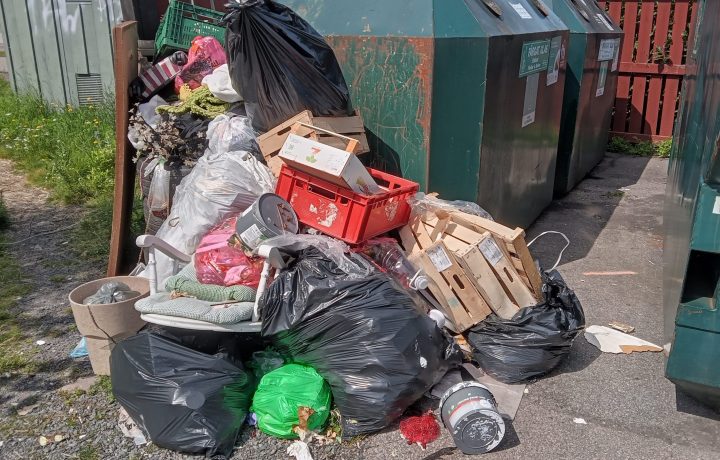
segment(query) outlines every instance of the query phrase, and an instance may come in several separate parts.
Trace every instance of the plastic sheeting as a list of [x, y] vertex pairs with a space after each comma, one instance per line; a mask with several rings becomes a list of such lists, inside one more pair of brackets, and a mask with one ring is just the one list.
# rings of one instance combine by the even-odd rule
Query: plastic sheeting
[[374, 432], [389, 425], [441, 378], [450, 366], [459, 362], [459, 354], [456, 347], [449, 342], [432, 319], [421, 313], [407, 293], [385, 274], [376, 272], [361, 279], [352, 279], [314, 247], [301, 252], [290, 267], [279, 275], [265, 293], [262, 315], [262, 334], [272, 340], [280, 353], [290, 356], [294, 362], [312, 366], [328, 381], [341, 414], [344, 438]]
[[543, 302], [533, 307], [527, 307], [520, 310], [510, 320], [503, 320], [493, 316], [485, 320], [469, 332], [467, 339], [473, 349], [473, 356], [483, 370], [498, 380], [507, 383], [513, 383], [525, 381], [544, 375], [557, 367], [570, 350], [573, 341], [585, 326], [585, 318], [581, 304], [574, 292], [567, 286], [559, 273], [553, 270], [542, 273], [543, 281]]
[[247, 110], [255, 128], [260, 131], [266, 131], [304, 110], [309, 110], [316, 116], [349, 116], [349, 92], [340, 68], [332, 50], [319, 33], [288, 7], [269, 0], [235, 0], [229, 4], [228, 27], [226, 34], [226, 49], [232, 86], [244, 98]]
[[147, 437], [157, 446], [191, 454], [203, 454], [209, 457], [219, 455], [230, 457], [238, 434], [246, 415], [254, 384], [251, 375], [221, 355], [209, 355], [189, 349], [166, 338], [149, 333], [142, 333], [120, 342], [113, 350], [111, 357], [111, 375], [113, 392], [117, 400]]
[[[256, 144], [254, 139], [255, 135], [246, 117], [229, 117], [222, 114], [212, 121], [208, 129], [209, 146], [189, 175], [185, 177], [176, 189], [170, 214], [156, 234], [160, 238], [186, 254], [192, 254], [203, 236], [212, 228], [231, 215], [240, 213], [249, 207], [261, 194], [274, 191], [275, 180], [268, 168], [257, 160], [251, 151]], [[159, 252], [156, 256], [158, 285], [164, 285], [166, 279], [174, 273], [172, 259]]]

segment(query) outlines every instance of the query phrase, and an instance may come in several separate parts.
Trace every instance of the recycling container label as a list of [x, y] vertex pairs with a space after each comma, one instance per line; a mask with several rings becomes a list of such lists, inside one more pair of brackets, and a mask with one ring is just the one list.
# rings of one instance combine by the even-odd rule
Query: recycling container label
[[546, 80], [546, 87], [556, 83], [558, 80], [560, 70], [564, 65], [564, 49], [562, 45], [562, 36], [557, 36], [552, 38], [550, 47]]
[[540, 40], [527, 42], [523, 43], [519, 71], [519, 77], [525, 76], [542, 71], [547, 69], [551, 42], [549, 38], [545, 40]]
[[600, 41], [600, 47], [597, 60], [600, 61], [606, 61], [613, 60], [615, 56], [615, 39], [605, 39]]

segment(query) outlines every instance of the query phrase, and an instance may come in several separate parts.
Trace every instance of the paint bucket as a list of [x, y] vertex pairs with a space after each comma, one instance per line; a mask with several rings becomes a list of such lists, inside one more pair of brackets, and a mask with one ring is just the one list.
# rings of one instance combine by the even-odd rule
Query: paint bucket
[[465, 454], [479, 454], [489, 452], [499, 445], [505, 435], [505, 424], [497, 409], [494, 397], [487, 387], [476, 382], [460, 382], [445, 392], [440, 401], [441, 418], [445, 426], [451, 433], [457, 447]]
[[297, 234], [299, 227], [298, 218], [291, 205], [279, 196], [272, 193], [262, 194], [236, 221], [236, 233], [244, 246], [251, 250], [255, 250], [264, 240], [287, 233]]

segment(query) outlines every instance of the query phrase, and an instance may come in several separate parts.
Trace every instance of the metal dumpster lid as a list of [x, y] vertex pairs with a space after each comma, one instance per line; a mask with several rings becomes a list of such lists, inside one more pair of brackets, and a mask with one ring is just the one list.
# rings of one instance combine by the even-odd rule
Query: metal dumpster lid
[[572, 32], [616, 34], [622, 34], [622, 30], [613, 21], [605, 11], [597, 4], [595, 0], [544, 0], [547, 4], [564, 22]]

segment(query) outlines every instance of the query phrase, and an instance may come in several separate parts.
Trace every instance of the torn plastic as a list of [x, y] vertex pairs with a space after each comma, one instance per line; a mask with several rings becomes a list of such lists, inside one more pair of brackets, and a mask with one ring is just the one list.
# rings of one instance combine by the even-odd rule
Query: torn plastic
[[544, 375], [557, 367], [570, 350], [573, 341], [585, 326], [585, 319], [582, 307], [576, 295], [566, 284], [558, 272], [553, 270], [542, 273], [543, 285], [543, 300], [538, 306], [521, 308], [510, 320], [503, 320], [493, 315], [472, 329], [467, 336], [467, 340], [473, 348], [473, 357], [485, 372], [504, 383], [514, 383], [526, 381]]
[[140, 296], [139, 292], [134, 291], [124, 283], [120, 282], [109, 282], [102, 285], [96, 293], [84, 299], [82, 303], [86, 305], [101, 304], [108, 304], [122, 302]]
[[230, 456], [242, 424], [246, 417], [253, 386], [251, 375], [222, 355], [209, 355], [189, 349], [166, 338], [146, 332], [126, 339], [115, 346], [111, 355], [111, 376], [113, 393], [120, 404], [125, 409], [145, 435], [157, 446], [191, 454], [203, 454], [209, 457], [217, 455]]
[[298, 439], [298, 434], [292, 429], [300, 424], [299, 413], [300, 408], [310, 408], [312, 412], [307, 421], [307, 429], [312, 430], [322, 429], [330, 413], [331, 394], [329, 385], [312, 367], [296, 364], [287, 364], [265, 375], [260, 382], [254, 396], [251, 409], [256, 415], [258, 428], [266, 434], [285, 439]]
[[[288, 356], [295, 362], [313, 367], [329, 382], [342, 418], [343, 438], [373, 432], [388, 426], [442, 377], [449, 367], [460, 362], [459, 351], [428, 316], [420, 312], [410, 296], [385, 274], [376, 271], [361, 279], [350, 277], [317, 249], [309, 248], [300, 252], [287, 269], [281, 272], [265, 293], [262, 313], [262, 335], [272, 340], [279, 352]], [[353, 253], [352, 259], [363, 258]]]
[[370, 275], [375, 271], [374, 267], [367, 261], [360, 257], [349, 258], [350, 249], [348, 245], [341, 241], [324, 235], [300, 234], [285, 234], [265, 240], [262, 245], [281, 248], [286, 252], [298, 252], [311, 247], [315, 248], [331, 261], [350, 278], [362, 278]]
[[233, 245], [237, 216], [233, 216], [214, 228], [203, 237], [195, 253], [194, 264], [198, 281], [205, 284], [228, 286], [239, 285], [249, 286], [257, 289], [259, 283], [263, 265], [263, 260], [258, 257], [252, 257], [247, 255], [238, 241]]
[[331, 48], [317, 31], [291, 9], [274, 1], [236, 0], [228, 4], [229, 12], [227, 17], [226, 48], [231, 81], [236, 91], [243, 96], [248, 113], [256, 130], [264, 132], [304, 110], [309, 110], [316, 116], [349, 116], [349, 92], [339, 65]]
[[412, 199], [408, 200], [412, 207], [414, 213], [420, 215], [439, 209], [446, 211], [458, 211], [484, 218], [486, 219], [493, 220], [492, 216], [485, 210], [476, 203], [460, 200], [451, 201], [440, 199], [422, 192], [418, 192]]
[[154, 168], [148, 196], [148, 205], [150, 212], [154, 214], [159, 213], [167, 213], [170, 207], [170, 179], [171, 173], [165, 167], [165, 162], [158, 161]]
[[[222, 115], [211, 121], [208, 131], [210, 142], [208, 148], [189, 175], [185, 177], [176, 189], [170, 214], [158, 231], [156, 235], [182, 252], [192, 255], [203, 236], [213, 227], [231, 215], [241, 213], [251, 205], [261, 194], [274, 191], [275, 181], [269, 169], [258, 161], [249, 151], [242, 149], [250, 147], [249, 138], [254, 144], [254, 134], [245, 117], [229, 117]], [[158, 284], [163, 286], [166, 279], [173, 274], [173, 260], [159, 252], [156, 256], [156, 265]]]

